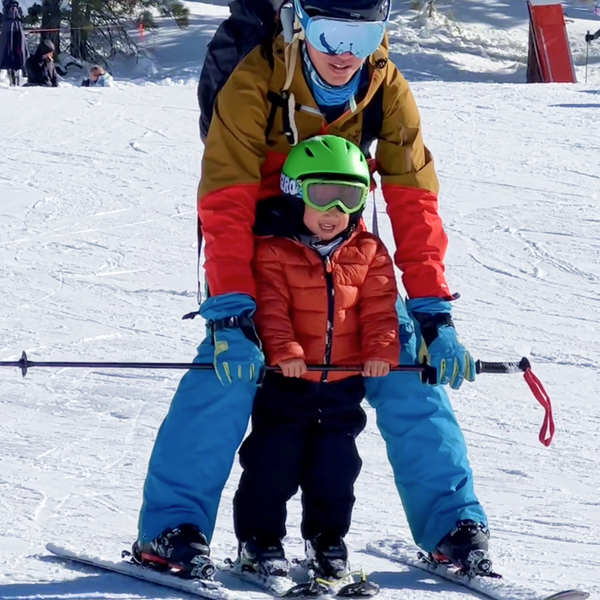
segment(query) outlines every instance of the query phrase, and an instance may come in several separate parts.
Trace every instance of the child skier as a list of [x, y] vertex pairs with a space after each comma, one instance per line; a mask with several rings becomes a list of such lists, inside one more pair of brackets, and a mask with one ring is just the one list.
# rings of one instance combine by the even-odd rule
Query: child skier
[[[255, 250], [253, 268], [257, 286], [257, 309], [254, 320], [268, 363], [280, 367], [281, 373], [268, 371], [256, 396], [252, 416], [252, 431], [240, 449], [240, 461], [244, 470], [234, 500], [235, 531], [239, 541], [239, 566], [270, 575], [285, 575], [289, 569], [281, 541], [285, 536], [286, 503], [301, 486], [303, 507], [302, 534], [305, 540], [307, 560], [320, 576], [333, 579], [347, 574], [347, 550], [343, 540], [349, 529], [354, 498], [353, 486], [362, 465], [354, 441], [367, 422], [360, 404], [365, 395], [363, 377], [384, 377], [399, 360], [398, 320], [395, 305], [398, 296], [393, 263], [382, 241], [365, 230], [360, 218], [370, 186], [370, 171], [362, 151], [351, 142], [331, 134], [312, 138], [294, 147], [286, 159], [281, 178], [283, 200], [279, 197], [259, 220], [262, 224]], [[362, 372], [307, 372], [306, 365], [321, 363], [333, 365], [362, 365]]]

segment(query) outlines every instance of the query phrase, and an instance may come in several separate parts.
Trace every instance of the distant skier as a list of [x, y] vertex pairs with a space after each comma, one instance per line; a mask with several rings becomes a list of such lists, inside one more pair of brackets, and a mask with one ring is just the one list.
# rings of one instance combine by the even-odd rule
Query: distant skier
[[29, 55], [26, 38], [22, 25], [23, 17], [23, 13], [18, 1], [14, 0], [5, 0], [3, 3], [3, 20], [0, 38], [0, 70], [8, 70], [10, 86], [20, 85], [21, 74], [24, 74], [25, 63]]
[[[354, 441], [366, 424], [366, 416], [360, 405], [366, 393], [363, 377], [384, 377], [399, 359], [398, 319], [395, 307], [398, 296], [393, 263], [382, 241], [365, 230], [361, 217], [372, 178], [362, 150], [343, 138], [326, 134], [302, 142], [292, 149], [283, 167], [281, 184], [283, 197], [261, 205], [254, 259], [257, 309], [254, 320], [268, 364], [280, 366], [282, 373], [267, 372], [253, 402], [252, 431], [240, 449], [240, 462], [244, 469], [234, 501], [235, 532], [239, 540], [239, 566], [269, 575], [285, 575], [290, 568], [281, 543], [286, 534], [286, 503], [301, 487], [303, 495], [302, 537], [306, 540], [306, 555], [320, 577], [336, 579], [348, 574], [348, 554], [343, 539], [349, 530], [354, 499], [353, 486], [362, 465]], [[323, 362], [323, 348], [328, 362], [338, 365], [364, 365], [362, 373], [307, 372], [306, 365]]]
[[38, 46], [34, 54], [26, 61], [26, 65], [28, 81], [26, 85], [31, 86], [58, 87], [58, 77], [53, 58], [55, 47], [51, 40], [42, 40]]
[[[246, 431], [265, 358], [252, 323], [257, 310], [256, 283], [252, 270], [255, 241], [253, 225], [261, 226], [261, 203], [279, 194], [281, 169], [293, 145], [323, 132], [338, 135], [358, 144], [366, 154], [373, 142], [377, 142], [375, 159], [396, 245], [395, 257], [408, 297], [407, 304], [398, 303], [401, 348], [400, 363], [410, 365], [427, 359], [437, 376], [423, 383], [417, 373], [391, 372], [387, 377], [365, 378], [366, 398], [377, 411], [377, 424], [384, 439], [395, 480], [415, 542], [426, 551], [442, 555], [469, 569], [472, 550], [487, 550], [489, 535], [485, 513], [476, 496], [465, 441], [443, 385], [456, 389], [476, 377], [474, 359], [459, 340], [452, 318], [452, 295], [445, 277], [446, 235], [437, 209], [439, 184], [430, 152], [424, 145], [419, 112], [409, 86], [389, 58], [386, 31], [392, 0], [293, 0], [297, 36], [288, 44], [282, 35], [262, 40], [235, 68], [218, 94], [206, 138], [198, 197], [199, 216], [205, 241], [205, 272], [209, 296], [199, 309], [208, 326], [208, 335], [199, 347], [196, 362], [213, 362], [216, 370], [190, 370], [182, 379], [155, 442], [148, 469], [133, 555], [145, 564], [174, 570], [187, 577], [201, 575], [210, 562], [209, 542], [213, 534], [220, 496]], [[224, 70], [238, 59], [237, 42], [242, 43], [247, 28], [228, 27], [225, 22], [212, 42], [215, 59], [219, 48]], [[321, 294], [315, 298], [315, 309], [326, 300]], [[219, 88], [222, 73], [212, 72]], [[329, 55], [327, 47], [342, 53]]]

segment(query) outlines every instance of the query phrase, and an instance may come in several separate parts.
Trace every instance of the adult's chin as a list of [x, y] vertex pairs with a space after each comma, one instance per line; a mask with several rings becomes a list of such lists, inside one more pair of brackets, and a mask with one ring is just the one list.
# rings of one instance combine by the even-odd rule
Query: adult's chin
[[328, 66], [328, 75], [325, 79], [330, 85], [337, 86], [342, 86], [347, 84], [352, 78], [354, 74], [349, 71], [345, 72], [341, 72], [338, 70]]

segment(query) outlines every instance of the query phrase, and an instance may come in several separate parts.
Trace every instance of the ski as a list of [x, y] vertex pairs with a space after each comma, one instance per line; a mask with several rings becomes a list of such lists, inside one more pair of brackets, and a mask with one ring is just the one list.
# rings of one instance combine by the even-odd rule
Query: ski
[[383, 540], [367, 544], [367, 552], [374, 555], [417, 568], [469, 589], [493, 600], [586, 600], [591, 595], [587, 592], [575, 589], [562, 591], [548, 596], [539, 593], [531, 589], [508, 581], [501, 575], [493, 573], [487, 576], [469, 576], [465, 571], [450, 563], [441, 563], [430, 559], [428, 555], [408, 543], [397, 540]]
[[297, 583], [290, 576], [272, 575], [242, 568], [238, 560], [226, 559], [222, 565], [218, 565], [218, 568], [244, 581], [252, 584], [258, 587], [276, 597], [287, 598], [303, 598], [320, 596], [327, 593], [328, 589], [324, 586], [313, 580]]
[[[168, 573], [159, 572], [151, 568], [140, 565], [124, 558], [119, 561], [113, 561], [76, 552], [63, 547], [50, 543], [45, 546], [48, 551], [54, 555], [67, 560], [87, 565], [94, 568], [109, 571], [192, 594], [212, 600], [235, 600], [238, 596], [226, 588], [220, 583], [215, 581], [202, 579], [184, 579]], [[125, 557], [129, 553], [123, 553]]]

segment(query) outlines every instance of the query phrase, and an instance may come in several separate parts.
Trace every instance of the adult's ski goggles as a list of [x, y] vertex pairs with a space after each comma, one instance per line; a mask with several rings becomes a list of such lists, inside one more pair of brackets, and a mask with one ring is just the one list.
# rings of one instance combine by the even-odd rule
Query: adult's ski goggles
[[314, 179], [306, 179], [300, 182], [302, 194], [302, 198], [305, 204], [321, 212], [325, 212], [335, 207], [347, 214], [352, 214], [358, 212], [364, 207], [369, 191], [369, 186], [359, 182], [355, 182]]
[[378, 21], [348, 20], [321, 16], [310, 17], [303, 9], [300, 2], [296, 0], [295, 5], [297, 14], [305, 33], [305, 39], [318, 51], [331, 55], [338, 55], [349, 52], [359, 59], [365, 59], [377, 50], [383, 40], [388, 20]]

